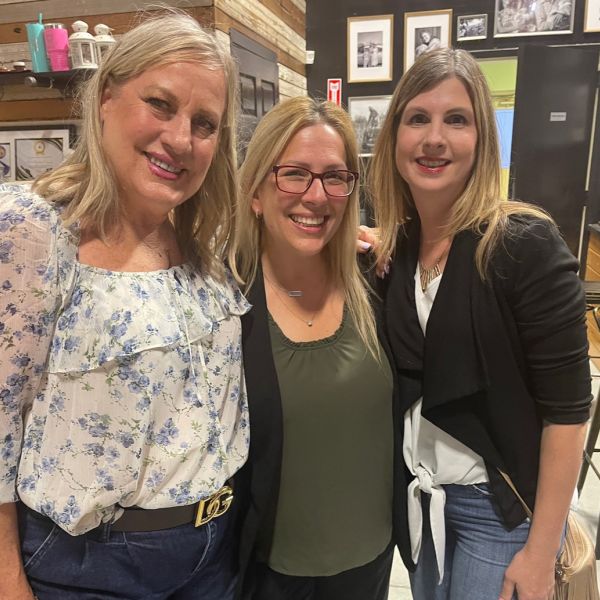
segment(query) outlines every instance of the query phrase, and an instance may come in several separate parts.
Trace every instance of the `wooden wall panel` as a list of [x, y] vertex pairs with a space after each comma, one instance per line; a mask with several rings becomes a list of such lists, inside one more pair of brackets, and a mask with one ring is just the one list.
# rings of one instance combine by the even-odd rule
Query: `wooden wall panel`
[[273, 42], [259, 34], [242, 22], [236, 20], [217, 8], [215, 12], [215, 27], [223, 32], [228, 33], [230, 28], [236, 29], [245, 35], [272, 50], [276, 53], [278, 62], [282, 64], [301, 75], [305, 75], [305, 66], [303, 62], [293, 57], [286, 52], [277, 47]]
[[27, 121], [50, 120], [60, 120], [72, 118], [72, 101], [69, 99], [49, 99], [47, 100], [9, 101], [0, 103], [1, 117], [2, 121]]
[[60, 99], [64, 97], [58, 89], [50, 89], [46, 87], [27, 87], [23, 85], [8, 85], [0, 88], [0, 99], [2, 103], [0, 103], [0, 121], [4, 120], [4, 103], [10, 101], [15, 102], [41, 99], [40, 100], [53, 98]]
[[[204, 25], [214, 26], [223, 44], [229, 47], [229, 30], [233, 27], [275, 52], [279, 66], [281, 97], [289, 97], [306, 94], [305, 48], [306, 0], [187, 0], [184, 8]], [[135, 0], [104, 0], [100, 3], [96, 0], [0, 0], [0, 63], [11, 65], [16, 60], [30, 60], [24, 23], [35, 19], [38, 12], [43, 12], [45, 22], [54, 21], [69, 25], [78, 18], [83, 18], [89, 25], [91, 31], [98, 22], [108, 24], [117, 36], [124, 33], [134, 26], [138, 14], [136, 10], [140, 3]], [[58, 92], [12, 85], [0, 88], [0, 123], [15, 120], [68, 119], [71, 115], [71, 102], [60, 98]], [[181, 7], [181, 2], [174, 0], [165, 3]], [[141, 5], [151, 5], [148, 1]]]
[[586, 314], [587, 328], [587, 334], [589, 345], [589, 354], [596, 368], [600, 369], [600, 331], [594, 317], [592, 310], [588, 310]]
[[[60, 101], [60, 93], [39, 88], [12, 85], [10, 86], [0, 86], [0, 123], [16, 120], [69, 119], [72, 111], [70, 101]], [[0, 63], [11, 65], [13, 61], [25, 59], [28, 64], [30, 59], [24, 22], [13, 21], [0, 24]], [[91, 31], [97, 23], [103, 23], [111, 27], [116, 36], [124, 33], [134, 26], [139, 13], [123, 11], [125, 7], [131, 8], [132, 3], [126, 0], [120, 2], [119, 11], [107, 14], [84, 14]], [[214, 20], [214, 11], [212, 6], [202, 6], [207, 3], [203, 0], [189, 3], [197, 5], [189, 8], [188, 12], [203, 24], [210, 25]], [[83, 14], [65, 12], [51, 19], [69, 25]], [[56, 101], [51, 106], [40, 102], [38, 115], [35, 110], [35, 100], [46, 100], [52, 98]], [[47, 6], [55, 8], [64, 4], [53, 0], [42, 0]], [[11, 10], [15, 4], [2, 11], [2, 14]], [[113, 4], [110, 2], [103, 2], [102, 7]], [[98, 4], [94, 3], [95, 11], [98, 12]], [[81, 0], [77, 0], [76, 4], [81, 4]], [[93, 9], [87, 5], [87, 10]]]
[[[85, 16], [85, 20], [89, 26], [89, 30], [92, 31], [94, 26], [99, 23], [103, 23], [112, 28], [115, 35], [123, 34], [134, 26], [138, 17], [138, 13], [134, 12], [118, 12], [116, 13], [105, 13]], [[0, 24], [0, 44], [19, 43], [27, 43], [27, 37], [24, 22], [12, 22], [8, 23]], [[212, 7], [199, 7], [188, 10], [198, 21], [206, 25], [212, 24], [214, 18]], [[80, 16], [67, 14], [56, 17], [56, 22], [61, 22], [69, 26]]]
[[[292, 4], [302, 12], [306, 15], [306, 0], [290, 0], [290, 4]], [[286, 0], [281, 0], [284, 1]]]
[[585, 280], [592, 281], [600, 281], [600, 234], [594, 232], [590, 232], [589, 241], [586, 264]]
[[307, 86], [306, 77], [299, 74], [280, 63], [279, 65], [279, 89], [281, 98], [289, 98], [299, 96], [307, 95]]
[[258, 0], [262, 4], [278, 18], [296, 32], [303, 39], [305, 38], [306, 20], [305, 10], [301, 10], [294, 4], [288, 0]]
[[[39, 12], [43, 13], [45, 21], [59, 21], [63, 17], [79, 18], [102, 13], [108, 14], [126, 12], [135, 12], [147, 6], [152, 6], [152, 2], [148, 2], [132, 0], [50, 0], [25, 1], [21, 0], [17, 2], [12, 2], [0, 12], [0, 23], [25, 22], [36, 20]], [[184, 5], [176, 0], [162, 0], [162, 4], [180, 7], [184, 9], [192, 9], [198, 7], [209, 7], [213, 5], [213, 0], [186, 0]]]
[[[296, 32], [283, 20], [261, 3], [254, 0], [215, 0], [215, 9], [221, 14], [251, 30], [263, 40], [263, 45], [267, 40], [278, 50], [287, 55], [298, 63], [303, 64], [305, 59], [306, 43], [305, 36]], [[217, 14], [215, 24], [218, 28], [220, 19]]]

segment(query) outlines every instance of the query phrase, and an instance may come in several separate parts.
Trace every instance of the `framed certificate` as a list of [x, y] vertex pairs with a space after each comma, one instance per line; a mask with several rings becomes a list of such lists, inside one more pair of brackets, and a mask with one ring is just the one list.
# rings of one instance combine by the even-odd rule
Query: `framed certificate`
[[0, 131], [0, 181], [24, 181], [31, 180], [42, 174], [55, 168], [63, 162], [69, 150], [74, 126], [67, 126], [63, 128], [10, 128]]

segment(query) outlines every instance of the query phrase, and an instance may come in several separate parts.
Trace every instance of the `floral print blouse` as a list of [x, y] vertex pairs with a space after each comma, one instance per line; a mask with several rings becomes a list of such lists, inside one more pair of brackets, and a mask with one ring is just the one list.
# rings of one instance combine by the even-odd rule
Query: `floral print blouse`
[[113, 272], [78, 263], [79, 228], [63, 226], [59, 209], [19, 185], [0, 185], [0, 496], [0, 504], [20, 499], [75, 536], [122, 515], [122, 507], [135, 506], [150, 509], [190, 504], [217, 491], [246, 461], [249, 443], [248, 409], [242, 366], [240, 316], [251, 308], [229, 275], [223, 284], [187, 264], [153, 272]]

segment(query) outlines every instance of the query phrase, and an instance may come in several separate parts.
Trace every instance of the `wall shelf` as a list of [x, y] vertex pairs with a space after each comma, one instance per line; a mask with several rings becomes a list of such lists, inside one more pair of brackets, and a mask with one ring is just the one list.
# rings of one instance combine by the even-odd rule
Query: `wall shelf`
[[0, 87], [11, 85], [24, 85], [29, 87], [50, 88], [58, 89], [65, 96], [71, 96], [79, 83], [89, 78], [95, 71], [95, 69], [72, 69], [74, 70], [53, 72], [35, 73], [29, 70], [23, 71], [15, 71], [0, 73]]

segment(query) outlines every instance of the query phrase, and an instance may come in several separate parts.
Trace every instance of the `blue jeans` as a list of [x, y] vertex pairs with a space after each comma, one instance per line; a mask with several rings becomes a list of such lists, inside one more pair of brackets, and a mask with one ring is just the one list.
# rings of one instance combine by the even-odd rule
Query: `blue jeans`
[[233, 533], [233, 504], [227, 513], [198, 528], [190, 524], [159, 531], [123, 533], [111, 531], [110, 525], [105, 525], [86, 534], [72, 537], [57, 526], [31, 515], [29, 511], [19, 506], [19, 525], [23, 563], [32, 589], [40, 600], [225, 600], [233, 600], [236, 580], [236, 550]]
[[410, 577], [414, 600], [497, 600], [501, 591], [505, 571], [514, 556], [525, 544], [529, 531], [529, 522], [523, 523], [511, 531], [507, 530], [498, 514], [488, 484], [472, 485], [445, 485], [446, 501], [445, 507], [446, 545], [444, 576], [441, 585], [436, 585], [439, 579], [429, 524], [429, 495], [422, 492], [423, 510], [423, 543], [416, 570]]

